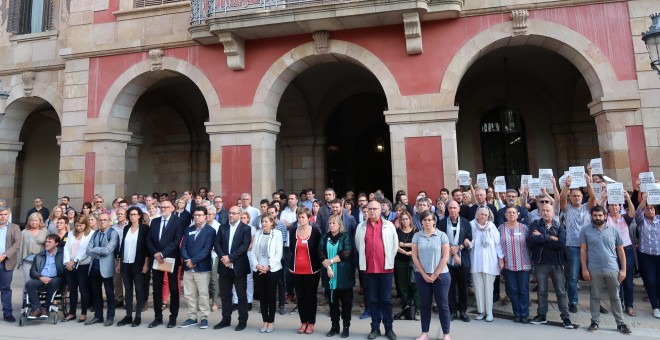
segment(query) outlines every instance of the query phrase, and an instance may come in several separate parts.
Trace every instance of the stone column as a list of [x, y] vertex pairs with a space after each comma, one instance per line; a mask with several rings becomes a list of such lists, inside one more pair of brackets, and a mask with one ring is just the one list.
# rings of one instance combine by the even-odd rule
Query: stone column
[[[458, 170], [456, 129], [459, 107], [446, 107], [446, 108], [391, 111], [384, 111], [386, 121], [389, 126], [392, 156], [393, 191], [402, 190], [408, 192], [411, 188], [407, 187], [409, 173], [413, 169], [407, 169], [406, 160], [406, 138], [413, 137], [441, 137], [442, 145], [442, 167], [444, 186], [449, 187], [454, 187], [456, 182], [456, 174]], [[409, 199], [413, 202], [415, 193], [409, 193]], [[437, 179], [429, 178], [429, 181], [437, 181]], [[428, 193], [433, 196], [439, 193]]]
[[18, 153], [22, 150], [23, 144], [22, 142], [7, 141], [0, 140], [0, 198], [5, 199], [8, 205], [12, 210], [14, 217], [19, 217], [20, 212], [14, 211], [15, 206], [14, 202], [19, 202], [19, 198], [14, 196], [19, 193], [15, 192], [16, 172], [16, 164]]
[[140, 148], [143, 146], [145, 137], [133, 135], [130, 142], [127, 145], [125, 156], [125, 176], [124, 180], [125, 182], [124, 191], [128, 196], [138, 192], [138, 186], [139, 156]]
[[[128, 132], [109, 132], [103, 131], [101, 132], [89, 132], [85, 133], [85, 140], [89, 145], [89, 151], [94, 153], [95, 157], [95, 170], [93, 178], [94, 186], [94, 193], [102, 195], [107, 203], [112, 201], [115, 197], [125, 197], [125, 191], [126, 149], [131, 140], [132, 133]], [[82, 178], [83, 183], [88, 178]]]
[[595, 120], [597, 129], [599, 149], [600, 155], [603, 160], [603, 166], [605, 174], [620, 182], [624, 183], [628, 187], [631, 182], [630, 163], [628, 155], [628, 145], [626, 131], [626, 126], [637, 125], [641, 125], [641, 117], [638, 111], [640, 107], [640, 100], [637, 98], [606, 98], [604, 97], [589, 104], [590, 114]]
[[226, 191], [223, 187], [222, 171], [223, 167], [232, 167], [234, 164], [223, 164], [223, 147], [236, 146], [249, 146], [251, 162], [251, 192], [253, 199], [253, 205], [262, 198], [270, 198], [272, 193], [276, 189], [276, 157], [275, 153], [276, 139], [279, 132], [280, 124], [275, 121], [261, 119], [252, 120], [228, 121], [221, 123], [206, 122], [207, 131], [209, 135], [211, 147], [210, 154], [210, 188], [218, 194], [227, 195]]
[[298, 191], [302, 188], [314, 188], [318, 191], [322, 190], [325, 183], [324, 146], [325, 137], [294, 137], [280, 140], [280, 145], [283, 151], [284, 188], [286, 192], [293, 192]]

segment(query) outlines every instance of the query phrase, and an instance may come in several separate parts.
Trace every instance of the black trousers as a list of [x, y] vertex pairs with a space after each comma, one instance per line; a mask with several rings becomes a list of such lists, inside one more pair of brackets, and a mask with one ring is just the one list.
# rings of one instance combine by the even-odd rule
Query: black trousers
[[107, 319], [114, 319], [115, 313], [114, 275], [108, 278], [103, 278], [100, 272], [96, 267], [92, 266], [90, 273], [90, 279], [91, 289], [94, 300], [94, 317], [97, 318], [103, 319], [103, 302], [102, 289], [105, 289], [108, 310], [107, 311]]
[[178, 266], [175, 266], [172, 273], [155, 270], [152, 271], [153, 281], [153, 297], [155, 316], [156, 320], [163, 320], [163, 312], [161, 308], [163, 303], [162, 298], [162, 291], [164, 279], [164, 274], [168, 275], [168, 281], [170, 296], [170, 321], [175, 321], [178, 316], [180, 295], [178, 285]]
[[470, 268], [449, 267], [449, 272], [451, 277], [451, 281], [448, 295], [450, 312], [453, 313], [459, 311], [465, 313], [467, 308], [467, 280], [469, 276]]
[[142, 275], [143, 290], [144, 294], [143, 296], [144, 300], [143, 303], [143, 307], [147, 305], [148, 301], [150, 286], [152, 269], [150, 267], [145, 274], [144, 272]]
[[65, 276], [69, 291], [69, 315], [76, 315], [78, 302], [78, 291], [80, 293], [81, 302], [80, 300], [81, 315], [86, 315], [89, 304], [90, 297], [89, 284], [89, 265], [79, 265], [78, 268], [71, 271], [65, 270]]
[[317, 290], [320, 276], [318, 272], [314, 274], [292, 274], [295, 290], [297, 295], [298, 311], [301, 323], [315, 324], [317, 309]]
[[330, 313], [332, 325], [334, 327], [339, 327], [340, 315], [343, 322], [343, 327], [350, 327], [352, 305], [353, 299], [353, 293], [352, 289], [331, 290], [326, 290], [325, 294], [330, 306]]
[[285, 297], [287, 286], [292, 283], [286, 281], [286, 274], [288, 271], [289, 251], [289, 247], [283, 247], [282, 257], [281, 261], [282, 269], [277, 272], [278, 274], [277, 286], [278, 294], [279, 306], [285, 306]]
[[135, 290], [136, 300], [136, 309], [135, 316], [140, 318], [145, 298], [144, 297], [145, 295], [143, 281], [143, 275], [141, 272], [141, 268], [136, 268], [137, 266], [133, 263], [121, 263], [121, 274], [124, 287], [126, 316], [131, 316], [133, 312], [133, 290]]
[[247, 286], [247, 275], [235, 275], [234, 270], [229, 268], [227, 273], [223, 275], [219, 274], [219, 286], [222, 309], [222, 322], [231, 322], [232, 306], [232, 287], [235, 287], [238, 300], [238, 319], [239, 323], [246, 323], [248, 319]]
[[276, 302], [277, 286], [278, 280], [281, 275], [282, 269], [278, 271], [261, 274], [255, 271], [253, 276], [255, 285], [257, 287], [259, 294], [260, 306], [263, 322], [269, 323], [273, 323], [274, 321], [276, 310]]

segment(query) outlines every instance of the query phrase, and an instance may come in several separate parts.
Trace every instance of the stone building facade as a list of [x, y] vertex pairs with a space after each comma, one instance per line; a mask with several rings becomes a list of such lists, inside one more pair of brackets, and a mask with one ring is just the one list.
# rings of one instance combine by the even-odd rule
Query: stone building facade
[[631, 187], [639, 172], [660, 170], [660, 80], [651, 67], [640, 34], [650, 26], [649, 14], [660, 11], [656, 0], [580, 0], [576, 1], [482, 0], [373, 1], [369, 0], [0, 0], [0, 90], [9, 94], [0, 100], [0, 193], [23, 216], [36, 195], [53, 204], [58, 196], [69, 195], [76, 208], [97, 193], [109, 198], [140, 192], [162, 192], [207, 186], [233, 201], [242, 192], [251, 192], [255, 198], [268, 197], [277, 188], [296, 190], [332, 186], [340, 190], [428, 191], [434, 197], [442, 186], [453, 187], [458, 169], [507, 176], [510, 185], [523, 173], [536, 174], [539, 168], [551, 168], [559, 175], [571, 165], [583, 165], [593, 158], [602, 157], [606, 174]]

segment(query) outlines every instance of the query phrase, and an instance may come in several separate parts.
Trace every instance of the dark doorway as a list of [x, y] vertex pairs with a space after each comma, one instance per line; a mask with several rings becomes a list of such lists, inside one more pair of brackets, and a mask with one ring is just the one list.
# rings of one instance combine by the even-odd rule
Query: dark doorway
[[493, 181], [496, 176], [505, 176], [508, 188], [517, 188], [520, 181], [521, 175], [529, 173], [527, 150], [527, 145], [525, 135], [525, 128], [521, 117], [517, 110], [506, 107], [497, 107], [487, 112], [484, 116], [481, 125], [481, 139], [483, 163], [484, 170], [488, 176], [489, 184]]
[[327, 184], [342, 194], [349, 190], [356, 192], [373, 192], [379, 189], [389, 198], [392, 194], [392, 178], [390, 140], [389, 131], [383, 113], [386, 108], [386, 99], [384, 95], [376, 94], [358, 94], [343, 101], [338, 105], [328, 120], [326, 133], [327, 139]]

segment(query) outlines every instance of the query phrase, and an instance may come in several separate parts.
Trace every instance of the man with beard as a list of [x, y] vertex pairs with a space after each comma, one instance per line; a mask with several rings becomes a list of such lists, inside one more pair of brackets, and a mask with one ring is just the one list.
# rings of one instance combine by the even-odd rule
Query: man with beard
[[505, 221], [506, 206], [514, 205], [518, 211], [518, 222], [526, 224], [532, 223], [527, 220], [528, 210], [524, 206], [524, 202], [526, 201], [526, 197], [524, 195], [521, 200], [521, 205], [517, 205], [518, 197], [518, 192], [514, 189], [508, 189], [505, 195], [506, 199], [506, 205], [504, 208], [499, 209], [495, 218], [495, 222], [496, 226], [499, 226], [505, 222]]
[[624, 334], [631, 334], [629, 327], [624, 323], [623, 314], [619, 293], [619, 286], [626, 276], [626, 267], [625, 252], [623, 248], [623, 241], [617, 229], [606, 224], [607, 213], [602, 206], [596, 206], [591, 209], [591, 225], [584, 226], [580, 232], [580, 255], [583, 278], [590, 283], [590, 301], [591, 323], [587, 331], [594, 332], [599, 329], [600, 307], [601, 294], [606, 292], [609, 297], [613, 315], [617, 325], [617, 330]]

